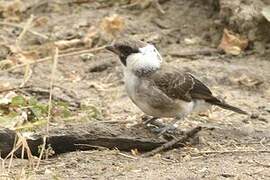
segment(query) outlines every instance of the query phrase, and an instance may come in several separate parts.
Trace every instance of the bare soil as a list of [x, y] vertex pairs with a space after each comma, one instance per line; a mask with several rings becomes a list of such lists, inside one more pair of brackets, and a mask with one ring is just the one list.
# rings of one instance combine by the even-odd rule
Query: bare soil
[[[83, 37], [91, 25], [97, 26], [103, 18], [116, 13], [125, 19], [125, 34], [134, 35], [142, 39], [153, 42], [160, 51], [165, 61], [181, 69], [188, 70], [198, 77], [210, 87], [213, 93], [225, 99], [231, 104], [258, 115], [259, 117], [251, 118], [215, 107], [209, 116], [196, 116], [188, 118], [179, 123], [179, 129], [188, 130], [199, 125], [210, 128], [199, 133], [199, 138], [197, 142], [180, 149], [176, 149], [148, 158], [144, 158], [130, 154], [124, 155], [116, 150], [102, 150], [74, 152], [58, 155], [46, 160], [42, 161], [39, 169], [35, 171], [29, 170], [27, 160], [13, 159], [12, 172], [7, 175], [11, 178], [50, 179], [270, 179], [270, 57], [265, 54], [259, 54], [250, 49], [238, 56], [233, 56], [221, 54], [199, 55], [184, 57], [180, 57], [174, 54], [184, 51], [191, 51], [206, 48], [216, 48], [222, 35], [223, 26], [215, 24], [219, 17], [217, 10], [204, 1], [186, 0], [171, 0], [161, 4], [166, 13], [162, 15], [154, 6], [146, 9], [127, 8], [120, 4], [109, 5], [105, 3], [94, 2], [82, 3], [65, 3], [61, 1], [52, 3], [46, 3], [26, 11], [27, 15], [31, 13], [38, 17], [45, 17], [49, 19], [45, 26], [33, 28], [37, 31], [46, 34], [51, 34], [55, 40], [66, 39], [73, 37]], [[111, 129], [111, 120], [123, 128], [128, 128], [141, 122], [142, 113], [129, 99], [124, 90], [121, 67], [117, 57], [104, 50], [94, 54], [90, 59], [84, 60], [79, 56], [69, 56], [59, 60], [56, 84], [75, 93], [77, 97], [88, 109], [75, 111], [76, 116], [70, 120], [53, 119], [52, 126], [56, 127], [67, 126], [92, 122], [98, 123]], [[34, 65], [34, 74], [28, 83], [39, 86], [49, 85], [50, 80], [48, 75], [51, 71], [51, 61]], [[1, 75], [0, 80], [12, 82], [13, 85], [18, 85], [23, 77], [23, 70], [18, 70]], [[96, 45], [101, 45], [110, 41], [105, 37], [100, 37]], [[25, 42], [25, 47], [38, 40], [29, 38]], [[12, 43], [15, 38], [10, 35], [7, 39]], [[1, 36], [6, 36], [6, 31], [0, 30]], [[8, 27], [8, 32], [15, 30]], [[28, 20], [25, 16], [21, 22]]]

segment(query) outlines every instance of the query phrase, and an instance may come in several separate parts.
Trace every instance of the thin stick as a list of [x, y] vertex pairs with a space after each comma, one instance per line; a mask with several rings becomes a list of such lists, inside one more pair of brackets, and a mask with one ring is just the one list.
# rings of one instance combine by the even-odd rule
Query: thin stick
[[41, 150], [39, 156], [36, 167], [34, 168], [37, 169], [38, 169], [40, 165], [41, 160], [45, 150], [47, 137], [46, 134], [43, 138], [43, 142]]
[[10, 157], [18, 150], [20, 146], [17, 145], [20, 145], [21, 142], [20, 141], [17, 136], [17, 134], [15, 137], [14, 144], [12, 149], [9, 153], [4, 159], [5, 160], [6, 160]]
[[[17, 48], [21, 51], [21, 42], [24, 36], [30, 27], [33, 21], [34, 17], [32, 14], [29, 19], [27, 21], [24, 27], [23, 28], [22, 32], [20, 34], [16, 39], [16, 42], [15, 43]], [[20, 86], [23, 87], [27, 82], [30, 78], [32, 74], [32, 69], [31, 71], [30, 65], [28, 65], [25, 67], [25, 71], [23, 81]]]
[[21, 39], [22, 41], [23, 37], [28, 30], [29, 30], [34, 18], [34, 17], [32, 14], [29, 19], [27, 21], [25, 25], [26, 26], [24, 26], [22, 31], [18, 37], [17, 39], [16, 37], [16, 43], [15, 43], [17, 47], [20, 47]]
[[31, 68], [30, 69], [30, 65], [26, 65], [28, 66], [25, 66], [25, 71], [23, 81], [20, 86], [20, 87], [24, 87], [26, 83], [30, 80], [31, 77], [33, 72]]
[[164, 14], [165, 14], [165, 12], [161, 6], [158, 0], [153, 0], [152, 2], [155, 7], [158, 11], [159, 13]]
[[[22, 29], [25, 28], [17, 24], [6, 22], [0, 22], [0, 25], [5, 26], [9, 26], [18, 28]], [[48, 39], [49, 39], [47, 36], [37, 32], [30, 29], [27, 29], [27, 33], [28, 32], [32, 34], [40, 37], [47, 40]]]
[[224, 151], [203, 151], [196, 153], [190, 155], [195, 155], [210, 154], [223, 154], [238, 153], [270, 153], [270, 150], [228, 150]]
[[9, 88], [1, 90], [0, 89], [0, 93], [14, 91], [19, 91], [17, 90], [33, 87], [30, 85], [28, 86], [27, 86], [19, 87], [21, 86], [17, 87]]
[[179, 57], [186, 58], [199, 55], [206, 55], [204, 56], [215, 54], [220, 54], [221, 52], [220, 50], [216, 49], [208, 48], [204, 48], [206, 49], [197, 49], [189, 51], [184, 51], [180, 52], [182, 51], [169, 52], [169, 55], [175, 57]]
[[39, 158], [36, 167], [36, 169], [38, 169], [43, 155], [46, 147], [46, 140], [49, 135], [49, 127], [51, 116], [52, 104], [53, 86], [55, 79], [55, 74], [57, 67], [58, 61], [58, 57], [59, 51], [57, 47], [56, 46], [55, 51], [53, 58], [53, 61], [51, 75], [50, 87], [50, 91], [48, 105], [47, 126], [46, 124], [46, 134], [43, 138], [43, 143]]
[[178, 138], [176, 138], [168, 142], [153, 150], [142, 155], [144, 157], [149, 157], [154, 155], [162, 151], [167, 150], [171, 148], [176, 144], [181, 143], [185, 143], [188, 139], [194, 137], [200, 130], [201, 132], [202, 127], [199, 126], [191, 130], [186, 133], [185, 133], [184, 137]]
[[254, 159], [253, 160], [254, 162], [259, 165], [267, 168], [270, 168], [270, 164], [264, 164]]
[[11, 166], [13, 161], [14, 153], [18, 150], [22, 143], [20, 139], [18, 139], [18, 136], [15, 136], [13, 148], [12, 150], [5, 159], [6, 160], [10, 155], [10, 159], [8, 167], [8, 172], [10, 172]]
[[128, 158], [136, 160], [139, 158], [132, 156], [131, 156], [127, 154], [119, 152], [117, 154], [125, 157]]
[[1, 164], [0, 173], [3, 174], [1, 173], [5, 172], [5, 161], [2, 157], [1, 159], [1, 151], [0, 154], [0, 158]]
[[[43, 58], [36, 60], [32, 62], [21, 64], [10, 68], [2, 71], [0, 71], [0, 75], [2, 73], [13, 71], [13, 70], [21, 68], [25, 66], [39, 63], [45, 62], [52, 59], [52, 57], [47, 57]], [[104, 46], [99, 47], [90, 49], [88, 49], [74, 52], [63, 54], [61, 54], [57, 57], [60, 58], [69, 56], [73, 56], [82, 54], [86, 53], [90, 53], [102, 50], [106, 47]]]
[[48, 136], [49, 134], [49, 125], [51, 117], [52, 103], [53, 87], [53, 86], [55, 79], [55, 74], [58, 62], [58, 57], [59, 51], [57, 47], [55, 49], [55, 53], [53, 58], [53, 62], [51, 75], [50, 88], [49, 100], [48, 105], [49, 103], [48, 110], [47, 123], [46, 132]]
[[[30, 167], [33, 168], [33, 156], [29, 146], [28, 145], [27, 141], [25, 137], [23, 137], [21, 133], [17, 133], [18, 136], [22, 143], [22, 145], [21, 145], [23, 150], [27, 150], [26, 151], [27, 156], [29, 163]], [[24, 155], [24, 151], [22, 152], [22, 159]]]
[[83, 144], [73, 144], [76, 146], [83, 146], [95, 149], [102, 150], [108, 150], [109, 148], [104, 147], [95, 145]]

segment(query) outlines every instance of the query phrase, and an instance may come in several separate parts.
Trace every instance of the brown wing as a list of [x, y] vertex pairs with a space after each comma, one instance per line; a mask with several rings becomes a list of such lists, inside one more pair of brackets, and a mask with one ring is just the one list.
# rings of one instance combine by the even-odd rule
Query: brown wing
[[213, 97], [212, 93], [209, 88], [200, 81], [193, 76], [194, 75], [189, 74], [188, 75], [192, 77], [194, 82], [194, 85], [190, 92], [192, 98], [197, 99], [202, 99], [206, 100], [214, 98]]
[[166, 69], [164, 68], [159, 71], [151, 76], [157, 88], [164, 92], [166, 95], [172, 98], [177, 99], [183, 100], [189, 102], [193, 99], [209, 99], [213, 98], [212, 94], [208, 87], [206, 86], [192, 75], [189, 73], [181, 73], [177, 70], [173, 69]]
[[201, 99], [213, 105], [216, 105], [222, 108], [226, 109], [242, 114], [249, 114], [241, 109], [228, 104], [225, 102], [213, 96], [213, 95], [209, 88], [189, 73], [180, 73], [179, 71], [175, 70], [164, 69], [157, 72], [151, 76], [152, 80], [156, 87], [169, 97], [174, 99], [178, 99], [190, 102], [190, 101], [198, 99]]

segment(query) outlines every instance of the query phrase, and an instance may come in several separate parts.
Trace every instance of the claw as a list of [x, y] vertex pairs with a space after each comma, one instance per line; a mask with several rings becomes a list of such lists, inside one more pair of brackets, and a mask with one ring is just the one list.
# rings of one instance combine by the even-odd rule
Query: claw
[[159, 119], [155, 117], [152, 118], [144, 120], [143, 124], [147, 126], [148, 127], [150, 127], [150, 131], [158, 135], [158, 137], [159, 137], [165, 134], [166, 133], [171, 134], [175, 133], [175, 132], [177, 129], [176, 121], [177, 123], [178, 119], [176, 119], [168, 125], [166, 125], [163, 123], [155, 120]]
[[155, 128], [153, 131], [156, 133], [158, 133], [158, 137], [159, 137], [166, 133], [170, 133], [171, 134], [176, 131], [177, 128], [173, 125], [169, 125], [164, 127], [159, 128]]

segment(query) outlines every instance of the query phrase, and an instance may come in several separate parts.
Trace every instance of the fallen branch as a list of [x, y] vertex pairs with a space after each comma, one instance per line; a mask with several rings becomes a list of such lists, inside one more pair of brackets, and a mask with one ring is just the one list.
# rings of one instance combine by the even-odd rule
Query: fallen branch
[[[98, 123], [90, 122], [92, 123], [74, 126], [70, 126], [63, 128], [51, 127], [50, 133], [46, 139], [46, 145], [45, 150], [49, 147], [54, 151], [55, 155], [68, 152], [80, 150], [89, 150], [98, 149], [102, 147], [113, 149], [117, 148], [118, 150], [123, 151], [129, 152], [133, 149], [136, 149], [140, 152], [144, 152], [152, 150], [161, 146], [168, 141], [157, 139], [155, 135], [149, 132], [146, 128], [140, 127], [123, 128], [117, 124], [117, 125], [98, 122]], [[0, 128], [0, 151], [1, 157], [6, 157], [13, 149], [14, 142], [16, 137], [16, 132], [8, 129]], [[43, 143], [43, 136], [47, 132], [43, 132], [45, 133], [32, 135], [31, 137], [25, 137], [27, 143], [30, 150], [33, 155], [38, 156]], [[22, 157], [22, 149], [20, 148], [14, 152], [14, 157]], [[175, 148], [184, 146], [180, 143], [176, 143], [171, 147]], [[24, 157], [27, 158], [27, 154], [25, 152]]]
[[144, 154], [143, 153], [143, 157], [149, 157], [154, 155], [162, 151], [170, 149], [174, 147], [175, 145], [180, 143], [181, 144], [185, 143], [189, 140], [187, 139], [194, 137], [200, 130], [201, 132], [202, 127], [198, 126], [200, 127], [197, 127], [191, 130], [186, 133], [185, 133], [184, 137], [176, 138], [175, 138], [172, 140], [151, 151]]

